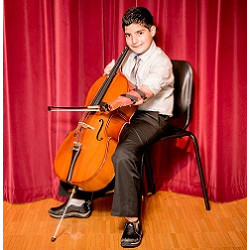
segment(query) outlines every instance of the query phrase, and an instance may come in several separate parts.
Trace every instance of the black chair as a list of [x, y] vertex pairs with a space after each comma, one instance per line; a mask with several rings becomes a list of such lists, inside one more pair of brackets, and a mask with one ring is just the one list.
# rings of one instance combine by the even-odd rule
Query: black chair
[[[202, 168], [201, 161], [197, 139], [193, 133], [186, 129], [189, 124], [191, 116], [192, 91], [193, 87], [193, 73], [192, 69], [190, 65], [187, 61], [176, 60], [172, 60], [173, 66], [173, 70], [175, 78], [174, 103], [174, 109], [173, 116], [170, 120], [171, 125], [172, 129], [165, 136], [160, 139], [164, 140], [172, 138], [181, 138], [187, 136], [189, 136], [192, 140], [195, 151], [199, 175], [205, 204], [206, 210], [210, 210], [210, 207]], [[148, 192], [155, 193], [155, 187], [152, 173], [150, 157], [150, 149], [145, 152], [143, 159], [143, 163], [145, 167], [145, 173], [147, 181], [148, 187]]]

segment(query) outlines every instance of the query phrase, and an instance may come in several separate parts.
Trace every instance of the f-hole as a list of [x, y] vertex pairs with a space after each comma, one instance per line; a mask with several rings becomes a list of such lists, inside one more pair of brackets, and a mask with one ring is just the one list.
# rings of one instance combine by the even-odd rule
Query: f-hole
[[104, 122], [103, 119], [99, 119], [99, 121], [101, 124], [101, 125], [97, 133], [96, 138], [99, 142], [100, 141], [104, 139], [102, 138], [103, 137], [99, 138], [99, 135], [103, 126]]

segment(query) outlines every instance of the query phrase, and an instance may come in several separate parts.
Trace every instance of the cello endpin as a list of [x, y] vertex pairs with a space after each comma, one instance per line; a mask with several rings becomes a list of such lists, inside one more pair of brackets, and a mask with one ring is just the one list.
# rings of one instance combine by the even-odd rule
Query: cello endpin
[[52, 242], [54, 242], [56, 239], [56, 237], [52, 236], [51, 241]]

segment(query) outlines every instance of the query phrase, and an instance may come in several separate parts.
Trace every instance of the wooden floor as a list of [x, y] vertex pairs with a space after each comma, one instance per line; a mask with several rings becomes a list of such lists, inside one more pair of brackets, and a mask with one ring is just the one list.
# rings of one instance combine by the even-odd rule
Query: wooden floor
[[[169, 249], [247, 249], [247, 199], [222, 204], [218, 203], [211, 203], [211, 211], [206, 211], [204, 207], [203, 199], [174, 193], [165, 191], [159, 191], [155, 195], [145, 198], [143, 204], [143, 232], [144, 234], [141, 245], [136, 249], [154, 250]], [[94, 210], [91, 217], [87, 219], [68, 218], [63, 221], [56, 241], [50, 242], [59, 221], [50, 217], [47, 212], [49, 208], [61, 204], [53, 199], [46, 199], [31, 203], [15, 205], [7, 202], [3, 202], [3, 250], [27, 249], [30, 250], [40, 249], [44, 250], [51, 249], [82, 249], [91, 250], [122, 249], [120, 246], [120, 239], [123, 229], [124, 219], [110, 215], [110, 211], [112, 200], [112, 196], [101, 198], [94, 201]]]

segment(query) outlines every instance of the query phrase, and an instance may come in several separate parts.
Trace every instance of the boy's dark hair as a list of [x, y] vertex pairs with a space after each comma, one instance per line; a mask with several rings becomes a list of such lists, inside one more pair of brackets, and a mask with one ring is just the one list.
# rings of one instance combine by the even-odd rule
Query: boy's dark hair
[[129, 9], [128, 9], [124, 15], [122, 19], [122, 26], [123, 30], [125, 30], [125, 26], [128, 26], [133, 23], [142, 25], [143, 26], [150, 30], [150, 29], [154, 24], [153, 16], [152, 15], [149, 10], [143, 7], [133, 7]]

